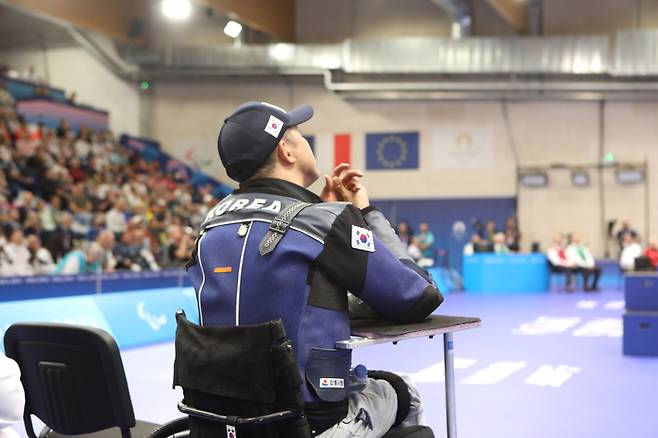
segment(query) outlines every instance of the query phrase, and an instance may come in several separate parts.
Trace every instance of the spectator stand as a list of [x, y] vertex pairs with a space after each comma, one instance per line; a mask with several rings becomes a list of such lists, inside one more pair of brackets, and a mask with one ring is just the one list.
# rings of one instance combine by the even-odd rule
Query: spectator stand
[[136, 152], [147, 161], [158, 161], [163, 169], [167, 172], [175, 172], [194, 187], [199, 187], [209, 185], [212, 187], [212, 193], [214, 197], [220, 199], [231, 193], [233, 189], [226, 185], [221, 183], [203, 172], [173, 157], [161, 149], [160, 143], [154, 140], [132, 136], [125, 134], [120, 137], [119, 143], [123, 146]]

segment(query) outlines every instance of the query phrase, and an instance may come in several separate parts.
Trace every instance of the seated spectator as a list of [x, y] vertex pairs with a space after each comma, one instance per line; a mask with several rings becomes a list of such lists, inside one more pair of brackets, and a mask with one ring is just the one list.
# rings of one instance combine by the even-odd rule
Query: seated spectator
[[471, 237], [468, 243], [464, 246], [463, 253], [465, 255], [472, 255], [476, 253], [483, 253], [494, 252], [494, 245], [486, 240], [483, 239], [479, 233], [475, 232]]
[[561, 273], [565, 273], [567, 277], [566, 291], [573, 291], [574, 285], [573, 274], [577, 267], [572, 261], [568, 259], [564, 246], [562, 235], [558, 234], [553, 240], [552, 245], [547, 250], [546, 255], [551, 271]]
[[407, 249], [410, 256], [419, 266], [425, 268], [432, 267], [435, 262], [433, 258], [425, 257], [423, 252], [420, 248], [420, 245], [417, 236], [414, 236], [411, 241], [411, 243]]
[[20, 216], [20, 222], [24, 222], [27, 218], [28, 214], [36, 210], [38, 203], [34, 196], [32, 192], [25, 190], [21, 192], [16, 200], [15, 205], [18, 208]]
[[505, 237], [505, 243], [509, 250], [515, 252], [520, 252], [520, 241], [521, 235], [518, 229], [515, 217], [510, 217], [506, 220], [504, 233]]
[[115, 237], [119, 238], [121, 234], [127, 229], [127, 218], [128, 214], [126, 210], [126, 206], [125, 199], [121, 196], [119, 196], [114, 203], [111, 209], [106, 214], [106, 226], [115, 233]]
[[24, 231], [25, 235], [34, 234], [38, 236], [42, 236], [42, 231], [40, 222], [37, 212], [31, 211], [27, 216], [23, 224], [22, 229]]
[[79, 249], [71, 251], [65, 255], [55, 268], [53, 273], [66, 275], [77, 274], [92, 273], [101, 272], [101, 263], [103, 255], [103, 249], [97, 242], [92, 242], [91, 244], [87, 245], [85, 249]]
[[161, 245], [165, 245], [167, 242], [167, 227], [168, 225], [166, 220], [167, 212], [166, 212], [158, 206], [157, 206], [152, 209], [151, 218], [148, 224], [148, 230], [158, 241]]
[[20, 229], [21, 227], [20, 214], [19, 209], [12, 204], [8, 203], [6, 207], [6, 216], [3, 221], [0, 225], [2, 228], [2, 232], [5, 236], [9, 236], [15, 229]]
[[54, 211], [51, 205], [47, 203], [44, 199], [39, 199], [37, 205], [37, 212], [40, 224], [44, 237], [47, 237], [55, 231], [57, 226]]
[[48, 236], [48, 240], [46, 240], [44, 245], [50, 252], [55, 260], [59, 260], [67, 253], [73, 249], [74, 239], [72, 228], [73, 219], [71, 214], [65, 211], [60, 217], [60, 221], [55, 231]]
[[30, 253], [24, 241], [24, 236], [22, 230], [17, 227], [8, 234], [7, 242], [4, 246], [3, 253], [3, 260], [1, 265], [3, 270], [2, 275], [7, 276], [24, 276], [33, 274], [30, 262]]
[[88, 162], [91, 149], [91, 134], [89, 130], [86, 126], [82, 125], [75, 140], [74, 147], [76, 154], [82, 162]]
[[397, 234], [400, 239], [406, 248], [410, 245], [412, 237], [413, 237], [413, 233], [410, 228], [408, 222], [403, 220], [398, 225], [397, 230]]
[[649, 239], [649, 244], [645, 250], [644, 255], [650, 260], [652, 265], [654, 269], [658, 269], [658, 240], [653, 237]]
[[[586, 291], [594, 291], [598, 290], [598, 283], [601, 272], [601, 268], [596, 265], [595, 260], [587, 246], [583, 244], [579, 236], [573, 235], [571, 238], [571, 242], [566, 251], [566, 255], [569, 261], [579, 268], [579, 271], [583, 273], [584, 289]], [[593, 276], [593, 279], [590, 285], [589, 278]]]
[[55, 264], [49, 251], [41, 245], [41, 241], [38, 235], [34, 234], [29, 234], [27, 237], [27, 247], [30, 253], [30, 264], [32, 267], [33, 274], [40, 275], [51, 274], [55, 268]]
[[70, 126], [67, 120], [65, 119], [61, 119], [59, 124], [56, 130], [56, 137], [60, 139], [66, 139], [70, 130]]
[[158, 264], [154, 262], [154, 257], [149, 248], [145, 246], [145, 234], [138, 228], [132, 226], [121, 235], [121, 240], [115, 245], [115, 255], [117, 262], [117, 269], [128, 269], [136, 272], [145, 269], [159, 269]]
[[640, 244], [639, 244], [637, 235], [633, 236], [634, 235], [630, 232], [623, 234], [623, 248], [621, 253], [619, 262], [620, 268], [624, 271], [633, 271], [635, 268], [635, 259], [641, 256], [643, 252]]
[[625, 245], [625, 239], [627, 235], [635, 239], [638, 237], [637, 232], [630, 226], [630, 222], [627, 218], [622, 221], [622, 227], [618, 232], [616, 237], [619, 245], [620, 253], [624, 250]]
[[136, 241], [140, 243], [141, 247], [140, 252], [141, 257], [146, 261], [147, 265], [143, 266], [143, 268], [157, 271], [160, 267], [154, 255], [160, 252], [159, 243], [155, 237], [149, 232], [146, 226], [144, 217], [140, 215], [132, 217], [129, 226], [129, 227], [135, 235]]
[[0, 119], [16, 120], [16, 108], [14, 99], [8, 90], [8, 83], [6, 79], [0, 77]]
[[509, 253], [509, 249], [506, 244], [505, 241], [506, 241], [506, 237], [504, 233], [500, 232], [499, 232], [494, 235], [494, 253], [497, 254], [507, 254]]
[[472, 255], [476, 252], [478, 252], [478, 248], [481, 244], [482, 243], [482, 239], [480, 235], [476, 233], [471, 236], [471, 238], [468, 243], [464, 246], [463, 251], [463, 255], [468, 256]]
[[417, 244], [419, 248], [422, 252], [423, 258], [427, 259], [434, 260], [433, 247], [434, 241], [434, 237], [433, 232], [429, 230], [429, 226], [427, 222], [421, 222], [419, 225], [419, 232], [416, 237]]
[[483, 236], [487, 241], [493, 245], [495, 240], [495, 236], [498, 231], [497, 230], [495, 221], [491, 220], [488, 220], [485, 226], [485, 232], [486, 232], [485, 236]]
[[194, 239], [192, 236], [192, 229], [183, 229], [183, 227], [179, 225], [170, 225], [167, 230], [167, 234], [165, 250], [165, 264], [169, 267], [181, 267], [185, 265], [190, 258], [192, 250], [194, 247]]
[[86, 235], [86, 240], [91, 241], [96, 240], [102, 231], [106, 229], [105, 219], [105, 215], [102, 213], [96, 213], [91, 216], [91, 223], [89, 227], [88, 231]]
[[98, 244], [100, 245], [104, 252], [102, 262], [102, 270], [105, 272], [114, 272], [116, 268], [117, 262], [114, 256], [113, 252], [115, 244], [115, 236], [113, 232], [109, 229], [105, 229], [99, 233], [97, 240]]
[[18, 438], [19, 434], [9, 427], [22, 420], [25, 402], [25, 396], [23, 387], [20, 379], [21, 375], [19, 367], [15, 361], [0, 353], [0, 401], [0, 438]]

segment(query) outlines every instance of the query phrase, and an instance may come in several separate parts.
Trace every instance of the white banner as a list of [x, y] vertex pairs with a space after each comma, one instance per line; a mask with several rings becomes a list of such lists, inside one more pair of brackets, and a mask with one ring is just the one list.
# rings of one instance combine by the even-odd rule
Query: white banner
[[434, 129], [432, 135], [433, 169], [475, 169], [490, 168], [494, 166], [493, 140], [493, 133], [491, 127], [472, 127], [447, 126]]

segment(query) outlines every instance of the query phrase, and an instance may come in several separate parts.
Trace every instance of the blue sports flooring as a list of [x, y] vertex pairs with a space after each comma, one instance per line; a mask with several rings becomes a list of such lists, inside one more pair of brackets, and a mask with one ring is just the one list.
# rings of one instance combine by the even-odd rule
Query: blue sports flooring
[[[658, 436], [658, 358], [642, 358], [624, 357], [621, 352], [623, 293], [617, 290], [607, 290], [597, 293], [569, 293], [555, 291], [547, 294], [484, 295], [457, 293], [447, 295], [439, 313], [482, 317], [482, 328], [455, 333], [458, 434], [459, 438], [584, 438], [652, 438]], [[354, 352], [354, 364], [362, 363], [372, 369], [385, 369], [410, 373], [417, 380], [425, 402], [426, 419], [438, 438], [445, 435], [442, 347], [442, 340], [438, 337], [363, 348]], [[137, 418], [154, 422], [164, 422], [180, 415], [175, 408], [182, 393], [171, 389], [173, 354], [173, 343], [129, 350], [122, 353]]]

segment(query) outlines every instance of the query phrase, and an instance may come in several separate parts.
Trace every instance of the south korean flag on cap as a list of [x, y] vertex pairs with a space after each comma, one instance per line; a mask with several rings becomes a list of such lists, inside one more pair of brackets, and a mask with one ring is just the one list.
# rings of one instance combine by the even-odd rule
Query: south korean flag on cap
[[235, 427], [230, 425], [226, 425], [227, 437], [228, 438], [237, 438], [237, 435]]
[[268, 133], [274, 137], [277, 138], [282, 128], [283, 128], [284, 122], [273, 115], [270, 115], [267, 124], [263, 130]]
[[359, 250], [370, 252], [375, 252], [374, 241], [372, 231], [353, 225], [352, 228], [352, 233], [351, 242], [352, 248]]

